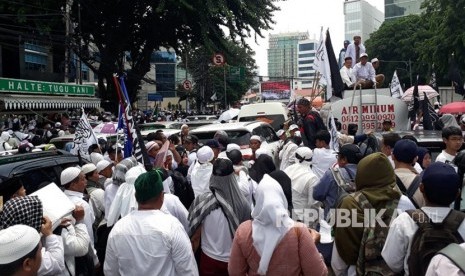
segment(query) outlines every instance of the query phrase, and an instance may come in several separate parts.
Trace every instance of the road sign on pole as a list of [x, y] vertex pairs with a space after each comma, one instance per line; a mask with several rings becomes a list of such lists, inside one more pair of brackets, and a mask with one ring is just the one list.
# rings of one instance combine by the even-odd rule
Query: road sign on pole
[[224, 64], [225, 63], [225, 59], [223, 54], [219, 53], [215, 53], [213, 57], [213, 64], [216, 66], [220, 66]]
[[187, 80], [184, 80], [183, 84], [183, 88], [186, 90], [190, 90], [192, 89], [192, 85], [191, 81], [186, 79]]

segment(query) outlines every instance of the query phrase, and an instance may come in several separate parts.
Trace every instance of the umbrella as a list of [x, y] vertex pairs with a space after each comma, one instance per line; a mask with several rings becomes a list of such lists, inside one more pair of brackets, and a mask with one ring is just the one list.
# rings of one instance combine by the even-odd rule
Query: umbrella
[[226, 121], [224, 122], [228, 122], [238, 116], [240, 109], [238, 109], [232, 108], [222, 113], [218, 119], [219, 122]]
[[439, 113], [442, 114], [464, 114], [465, 112], [465, 102], [463, 101], [459, 102], [453, 102], [445, 105], [440, 108]]
[[99, 133], [114, 134], [117, 132], [117, 127], [118, 123], [116, 122], [105, 122], [107, 123], [102, 123], [94, 127], [94, 129], [93, 129], [95, 133]]
[[[428, 85], [419, 85], [418, 88], [419, 95], [419, 99], [420, 101], [423, 100], [424, 96], [423, 92], [426, 93], [428, 99], [430, 99], [439, 96], [439, 93], [430, 86]], [[401, 99], [405, 102], [408, 102], [412, 101], [414, 86], [411, 87], [405, 91]]]

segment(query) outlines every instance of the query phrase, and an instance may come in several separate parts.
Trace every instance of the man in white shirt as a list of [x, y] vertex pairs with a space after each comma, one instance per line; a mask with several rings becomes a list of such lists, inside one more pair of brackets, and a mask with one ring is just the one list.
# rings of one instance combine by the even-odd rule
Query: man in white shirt
[[[449, 165], [438, 162], [437, 161], [424, 170], [420, 189], [424, 196], [426, 205], [420, 209], [425, 214], [424, 219], [430, 219], [434, 223], [442, 223], [451, 212], [457, 212], [448, 208], [456, 198], [459, 191], [459, 179], [458, 175], [453, 168]], [[382, 252], [382, 256], [389, 267], [395, 272], [399, 272], [404, 271], [405, 275], [410, 275], [410, 269], [408, 262], [413, 239], [419, 227], [409, 213], [402, 213], [392, 222]], [[464, 240], [465, 238], [465, 223], [462, 221], [457, 231]]]
[[353, 69], [354, 79], [356, 80], [356, 84], [357, 88], [360, 84], [362, 88], [363, 89], [368, 89], [373, 88], [376, 82], [376, 73], [374, 68], [370, 62], [368, 62], [368, 54], [364, 53], [360, 55], [360, 62], [355, 65]]
[[315, 137], [316, 147], [313, 152], [312, 167], [313, 172], [314, 172], [318, 179], [321, 179], [327, 170], [333, 165], [337, 162], [336, 153], [334, 150], [330, 149], [329, 145], [331, 138], [329, 131], [325, 130], [321, 130], [317, 132]]
[[344, 65], [341, 67], [340, 72], [341, 77], [344, 84], [344, 89], [352, 89], [354, 85], [355, 81], [353, 78], [352, 59], [352, 57], [348, 56], [350, 57], [346, 57], [344, 61]]
[[357, 35], [353, 37], [354, 41], [354, 42], [350, 44], [347, 48], [345, 55], [345, 57], [351, 57], [354, 65], [360, 61], [362, 54], [364, 54], [366, 51], [365, 47], [361, 42], [361, 37]]
[[153, 170], [140, 175], [135, 181], [135, 196], [138, 203], [138, 210], [134, 211], [121, 219], [116, 223], [109, 235], [104, 267], [104, 275], [198, 275], [198, 271], [190, 241], [181, 223], [174, 217], [161, 211], [163, 205], [164, 197], [161, 171]]
[[463, 143], [463, 138], [461, 129], [457, 127], [452, 126], [446, 127], [442, 130], [442, 139], [445, 144], [446, 148], [436, 157], [436, 162], [440, 162], [448, 164], [456, 168], [452, 162]]

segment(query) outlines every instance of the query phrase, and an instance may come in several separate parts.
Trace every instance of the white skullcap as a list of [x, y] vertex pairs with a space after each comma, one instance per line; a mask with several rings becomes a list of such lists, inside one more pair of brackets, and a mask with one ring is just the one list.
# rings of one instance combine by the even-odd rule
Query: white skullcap
[[298, 147], [296, 151], [296, 155], [298, 155], [306, 160], [308, 160], [312, 158], [313, 154], [312, 150], [310, 148], [306, 147]]
[[12, 226], [0, 231], [0, 264], [8, 264], [18, 260], [30, 253], [36, 248], [40, 241], [40, 236], [37, 230], [29, 226], [20, 224]]
[[58, 136], [61, 137], [65, 135], [65, 132], [63, 130], [59, 130], [61, 131], [58, 131]]
[[97, 172], [99, 173], [106, 168], [111, 165], [113, 164], [107, 160], [102, 160], [98, 162], [96, 166]]
[[253, 135], [252, 137], [251, 135], [250, 141], [255, 140], [259, 141], [260, 143], [261, 141], [261, 137], [257, 135]]
[[210, 161], [213, 160], [214, 156], [214, 153], [212, 149], [208, 146], [202, 146], [197, 152], [197, 158], [200, 163], [205, 163]]
[[373, 58], [371, 61], [371, 63], [375, 63], [379, 61], [378, 58]]
[[90, 158], [92, 162], [94, 165], [98, 164], [99, 161], [104, 160], [104, 159], [103, 155], [97, 152], [93, 152], [90, 154]]
[[93, 171], [97, 170], [97, 167], [92, 163], [88, 163], [90, 164], [85, 164], [82, 168], [82, 172], [85, 174], [89, 173]]
[[0, 136], [3, 141], [8, 141], [9, 138], [11, 138], [11, 136], [9, 132], [8, 131], [4, 131], [0, 134], [2, 135]]
[[285, 132], [283, 129], [281, 129], [276, 132], [276, 133], [278, 137], [282, 136]]
[[149, 151], [153, 149], [153, 148], [157, 146], [158, 147], [159, 147], [157, 142], [153, 141], [148, 142], [145, 146], [146, 146], [146, 150]]
[[271, 153], [267, 150], [263, 148], [258, 148], [260, 149], [257, 149], [255, 153], [255, 157], [257, 158], [261, 155], [267, 155], [271, 157], [272, 157]]
[[142, 174], [146, 172], [145, 168], [139, 165], [134, 167], [133, 167], [126, 172], [125, 177], [125, 182], [129, 184], [134, 185], [135, 182], [138, 177]]
[[57, 128], [61, 127], [61, 123], [60, 122], [56, 122], [55, 124], [55, 128]]
[[289, 128], [289, 131], [291, 131], [299, 129], [299, 128], [296, 124], [292, 124]]
[[62, 185], [68, 184], [72, 181], [78, 177], [82, 170], [76, 167], [69, 167], [62, 171], [60, 178], [61, 184]]
[[226, 152], [230, 152], [235, 149], [238, 150], [240, 150], [241, 149], [239, 145], [234, 143], [229, 143], [231, 144], [228, 144], [226, 148]]
[[301, 137], [301, 132], [300, 131], [296, 131], [294, 134], [295, 136], [300, 137]]

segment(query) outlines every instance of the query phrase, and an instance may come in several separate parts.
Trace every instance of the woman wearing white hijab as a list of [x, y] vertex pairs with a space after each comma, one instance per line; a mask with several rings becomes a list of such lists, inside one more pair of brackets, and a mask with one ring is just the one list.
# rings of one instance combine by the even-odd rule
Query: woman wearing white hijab
[[258, 186], [256, 193], [256, 204], [252, 214], [253, 219], [242, 223], [237, 230], [233, 242], [228, 268], [229, 275], [327, 275], [327, 269], [321, 256], [318, 252], [311, 234], [303, 224], [294, 222], [289, 216], [287, 200], [281, 187], [278, 182], [266, 174]]

